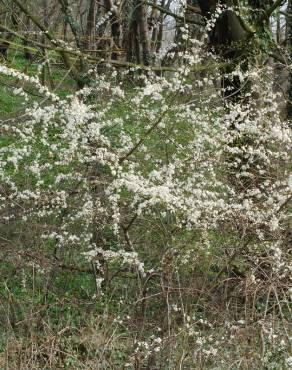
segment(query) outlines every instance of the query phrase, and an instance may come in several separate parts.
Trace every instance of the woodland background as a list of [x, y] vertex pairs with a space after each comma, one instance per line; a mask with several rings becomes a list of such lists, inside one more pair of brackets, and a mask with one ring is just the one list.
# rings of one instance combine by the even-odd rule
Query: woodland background
[[0, 369], [291, 369], [291, 225], [288, 217], [291, 200], [290, 164], [292, 104], [292, 0], [152, 0], [0, 0], [0, 343]]

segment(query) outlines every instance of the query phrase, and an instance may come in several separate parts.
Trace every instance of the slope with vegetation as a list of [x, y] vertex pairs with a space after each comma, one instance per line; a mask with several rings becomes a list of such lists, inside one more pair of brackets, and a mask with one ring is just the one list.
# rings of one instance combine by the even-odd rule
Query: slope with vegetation
[[[1, 60], [0, 71], [0, 369], [162, 369], [288, 369], [292, 367], [291, 341], [291, 236], [289, 220], [291, 204], [291, 43], [291, 1], [228, 1], [146, 2], [134, 1], [112, 2], [49, 0], [36, 1], [2, 0], [0, 4]], [[173, 35], [174, 44], [166, 45]], [[175, 27], [175, 36], [168, 30]]]

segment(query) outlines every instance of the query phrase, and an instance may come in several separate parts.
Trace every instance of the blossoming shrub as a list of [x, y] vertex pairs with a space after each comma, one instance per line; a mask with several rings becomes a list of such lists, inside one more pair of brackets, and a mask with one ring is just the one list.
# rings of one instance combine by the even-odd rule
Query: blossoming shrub
[[[250, 84], [250, 89], [235, 99], [222, 97], [219, 72], [207, 65], [203, 71], [197, 66], [206, 63], [206, 57], [198, 40], [189, 40], [193, 45], [188, 51], [179, 53], [177, 71], [167, 76], [133, 70], [117, 73], [113, 68], [101, 75], [91, 71], [92, 85], [62, 99], [41, 85], [38, 80], [4, 66], [0, 67], [0, 73], [31, 85], [44, 96], [43, 100], [32, 104], [19, 119], [3, 121], [0, 154], [1, 200], [1, 239], [7, 249], [35, 263], [39, 275], [43, 274], [48, 283], [61, 268], [80, 270], [91, 267], [96, 291], [91, 293], [93, 300], [103, 301], [113, 290], [118, 309], [113, 311], [119, 332], [128, 330], [131, 343], [118, 348], [122, 355], [118, 366], [139, 369], [146, 365], [150, 368], [193, 368], [226, 368], [240, 363], [272, 369], [289, 367], [288, 346], [288, 327], [291, 268], [289, 264], [289, 239], [287, 211], [291, 194], [291, 177], [289, 171], [290, 126], [280, 117], [276, 96], [272, 90], [272, 72], [268, 67], [258, 69], [251, 65], [247, 72], [233, 71], [243, 84]], [[130, 78], [136, 82], [131, 90], [125, 81]], [[105, 361], [104, 351], [99, 351], [100, 361]], [[15, 93], [22, 94], [29, 101], [24, 91], [18, 89]], [[51, 284], [46, 283], [46, 295]]]

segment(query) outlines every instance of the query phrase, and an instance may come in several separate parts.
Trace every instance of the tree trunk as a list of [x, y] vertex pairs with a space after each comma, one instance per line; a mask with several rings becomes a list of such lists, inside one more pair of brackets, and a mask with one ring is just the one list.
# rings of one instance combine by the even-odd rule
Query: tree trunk
[[126, 61], [128, 62], [140, 64], [140, 51], [139, 34], [138, 21], [137, 23], [138, 15], [138, 9], [137, 5], [136, 0], [132, 0], [134, 1], [127, 3], [123, 11], [127, 15], [123, 18], [128, 20], [125, 22], [123, 31], [124, 35], [123, 40], [123, 45], [126, 51]]
[[[0, 53], [4, 59], [7, 59], [8, 57], [8, 52], [10, 45], [10, 41], [12, 41], [14, 37], [14, 35], [10, 33], [6, 33], [1, 37], [7, 41], [1, 41], [0, 44]], [[14, 14], [12, 13], [10, 18], [11, 20], [12, 25], [12, 29], [17, 29], [18, 25], [18, 21]]]
[[[42, 1], [43, 13], [43, 23], [46, 28], [47, 28], [49, 23], [48, 16], [48, 0], [44, 0]], [[46, 85], [46, 61], [47, 55], [45, 47], [44, 49], [43, 47], [42, 52], [44, 59], [44, 63], [42, 67], [42, 71], [41, 80], [43, 85]], [[42, 44], [46, 45], [46, 36], [44, 35], [43, 34], [41, 40]]]
[[[236, 65], [235, 61], [240, 59], [241, 65], [246, 65], [248, 55], [244, 50], [243, 45], [246, 40], [247, 34], [246, 30], [243, 27], [239, 18], [233, 10], [225, 10], [217, 20], [213, 30], [211, 31], [210, 40], [211, 45], [219, 56], [225, 60], [230, 62], [225, 72], [230, 75], [231, 72], [235, 69]], [[221, 81], [223, 89], [223, 94], [224, 98], [232, 97], [233, 100], [237, 99], [240, 93], [240, 82], [238, 77], [226, 78], [223, 76]], [[209, 18], [215, 9], [218, 2], [217, 0], [198, 0], [198, 3], [202, 11], [203, 15]], [[231, 5], [232, 1], [227, 0], [224, 4]]]
[[[286, 19], [287, 29], [287, 46], [290, 59], [292, 59], [292, 0], [288, 0], [287, 13]], [[287, 118], [292, 121], [292, 72], [290, 68], [289, 75], [289, 82], [288, 89], [287, 93], [288, 93], [287, 114]]]
[[[161, 12], [160, 12], [158, 24], [158, 30], [156, 42], [156, 53], [159, 53], [161, 49], [163, 36], [164, 25], [163, 24], [165, 15], [164, 17], [164, 14]], [[165, 5], [165, 0], [162, 0], [161, 5], [162, 7], [166, 7], [168, 10], [169, 6], [169, 1], [167, 5]]]
[[70, 26], [71, 30], [73, 34], [78, 48], [83, 51], [85, 46], [83, 41], [82, 40], [82, 34], [80, 26], [74, 17], [70, 6], [68, 0], [59, 0], [61, 7], [63, 15], [66, 21]]
[[[24, 51], [24, 57], [28, 62], [32, 62], [33, 58], [33, 55], [31, 51], [27, 48], [25, 48]], [[26, 18], [27, 27], [28, 33], [31, 29], [31, 23], [29, 18], [28, 17], [24, 17]], [[29, 47], [29, 42], [28, 44], [27, 40], [23, 40], [23, 45], [27, 47], [28, 45]]]
[[[149, 25], [149, 32], [151, 35], [151, 51], [154, 52], [155, 52], [156, 48], [157, 37], [159, 28], [159, 18], [160, 18], [158, 10], [154, 7], [152, 7], [151, 14], [148, 21]], [[157, 5], [157, 0], [154, 0], [154, 4]], [[164, 4], [164, 0], [162, 0], [162, 7]]]
[[140, 34], [140, 38], [142, 49], [142, 54], [143, 64], [147, 66], [151, 64], [151, 54], [149, 38], [148, 26], [147, 17], [147, 12], [145, 2], [144, 4], [144, 1], [137, 0], [139, 1], [138, 6], [138, 21]]
[[96, 0], [89, 0], [89, 8], [87, 17], [86, 28], [85, 36], [86, 38], [85, 43], [85, 47], [86, 49], [90, 49], [92, 42], [91, 44], [91, 39], [94, 28], [95, 12], [95, 8]]
[[120, 15], [117, 6], [115, 5], [114, 4], [112, 0], [106, 0], [105, 3], [106, 8], [107, 12], [111, 12], [112, 14], [109, 21], [110, 21], [111, 29], [111, 33], [113, 41], [113, 45], [114, 51], [112, 51], [111, 57], [113, 60], [117, 60], [120, 53], [116, 50], [118, 49], [119, 51], [120, 47], [120, 40], [121, 36], [120, 27]]

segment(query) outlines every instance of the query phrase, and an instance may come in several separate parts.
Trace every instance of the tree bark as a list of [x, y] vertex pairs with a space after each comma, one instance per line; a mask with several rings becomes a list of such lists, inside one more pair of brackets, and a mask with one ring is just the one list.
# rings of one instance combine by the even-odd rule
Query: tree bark
[[[287, 45], [288, 51], [290, 58], [290, 63], [292, 59], [292, 0], [288, 0], [287, 13], [286, 19], [287, 31]], [[290, 68], [289, 75], [289, 82], [288, 89], [287, 94], [288, 92], [287, 112], [287, 118], [292, 121], [292, 72]]]
[[136, 63], [140, 64], [140, 46], [139, 39], [138, 16], [138, 11], [137, 4], [136, 0], [132, 0], [134, 1], [127, 3], [123, 11], [125, 15], [124, 19], [128, 21], [124, 23], [123, 34], [123, 45], [126, 51], [126, 61], [132, 63]]
[[95, 8], [96, 0], [89, 0], [89, 8], [87, 17], [86, 28], [85, 36], [86, 38], [85, 43], [85, 47], [86, 49], [90, 49], [91, 45], [91, 39], [94, 28], [95, 12]]
[[63, 15], [66, 21], [70, 26], [72, 32], [75, 38], [77, 47], [82, 51], [83, 51], [85, 45], [82, 39], [82, 34], [80, 26], [74, 17], [70, 6], [68, 0], [59, 0], [61, 7]]
[[[27, 61], [31, 63], [33, 59], [33, 55], [31, 51], [27, 48], [25, 48], [24, 51], [24, 57]], [[27, 30], [30, 31], [31, 29], [31, 23], [29, 18], [25, 16], [27, 25]], [[29, 42], [28, 44], [27, 40], [23, 40], [23, 45], [25, 46], [29, 46]]]
[[[10, 46], [10, 42], [14, 37], [15, 36], [11, 33], [7, 33], [7, 32], [1, 37], [6, 40], [8, 41], [1, 41], [0, 44], [0, 53], [5, 60], [8, 58], [8, 51]], [[13, 13], [12, 13], [10, 17], [9, 17], [11, 21], [12, 27], [12, 29], [17, 29], [18, 25], [18, 23], [17, 19]]]
[[[218, 18], [214, 27], [210, 34], [210, 42], [216, 53], [225, 60], [231, 61], [225, 72], [230, 75], [230, 74], [236, 67], [236, 61], [240, 61], [241, 65], [245, 66], [248, 56], [244, 50], [243, 45], [247, 38], [248, 34], [244, 28], [237, 14], [232, 10], [225, 10]], [[240, 94], [240, 88], [241, 84], [238, 77], [222, 77], [221, 83], [223, 88], [223, 94], [224, 98], [232, 97], [233, 100], [237, 99]], [[218, 0], [198, 0], [198, 3], [202, 11], [202, 14], [208, 18], [210, 18], [213, 12], [215, 11]], [[232, 5], [232, 1], [226, 0], [225, 5]]]
[[148, 27], [146, 6], [144, 1], [138, 0], [139, 1], [138, 6], [138, 20], [140, 36], [141, 43], [142, 49], [142, 54], [143, 64], [147, 66], [151, 64], [151, 55], [150, 44]]
[[114, 50], [112, 53], [111, 59], [114, 60], [118, 60], [119, 53], [116, 49], [120, 49], [120, 44], [121, 34], [120, 27], [121, 29], [120, 20], [120, 15], [117, 6], [115, 5], [114, 4], [112, 0], [105, 0], [105, 4], [107, 12], [111, 12], [112, 14], [110, 18], [111, 31], [113, 42], [113, 46]]

